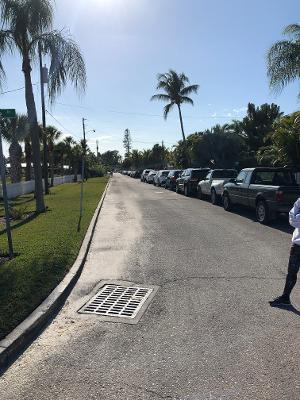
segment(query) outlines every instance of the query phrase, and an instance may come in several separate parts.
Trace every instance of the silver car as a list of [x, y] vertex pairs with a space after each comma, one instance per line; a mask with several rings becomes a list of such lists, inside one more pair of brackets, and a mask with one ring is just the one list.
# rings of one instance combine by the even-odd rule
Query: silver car
[[166, 181], [166, 179], [170, 171], [168, 170], [161, 170], [155, 175], [154, 180], [154, 185], [157, 186], [164, 186]]

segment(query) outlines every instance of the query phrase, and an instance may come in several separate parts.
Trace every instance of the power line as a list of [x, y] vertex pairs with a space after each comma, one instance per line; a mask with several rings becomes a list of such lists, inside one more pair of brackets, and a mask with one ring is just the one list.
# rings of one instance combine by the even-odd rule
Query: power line
[[[2, 95], [13, 92], [19, 91], [25, 89], [25, 86], [19, 88], [6, 91], [0, 93], [0, 95]], [[31, 85], [38, 85], [38, 83], [34, 83]]]
[[59, 125], [68, 133], [73, 136], [74, 136], [73, 133], [72, 133], [67, 129], [65, 128], [63, 124], [59, 121], [47, 110], [46, 111]]

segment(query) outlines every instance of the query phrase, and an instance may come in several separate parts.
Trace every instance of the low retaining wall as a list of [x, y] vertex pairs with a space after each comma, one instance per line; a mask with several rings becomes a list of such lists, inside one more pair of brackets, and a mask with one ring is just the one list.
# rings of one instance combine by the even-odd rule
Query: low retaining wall
[[[30, 180], [32, 181], [24, 181], [17, 183], [11, 184], [7, 184], [7, 188], [8, 198], [11, 199], [21, 195], [28, 194], [34, 192], [35, 184], [35, 180]], [[62, 176], [54, 177], [54, 186], [55, 186], [66, 183], [72, 183], [74, 180], [74, 175], [68, 175], [66, 176]], [[2, 191], [2, 185], [0, 185], [0, 198], [4, 197], [3, 196]], [[77, 180], [80, 181], [81, 179], [81, 175], [77, 175]]]

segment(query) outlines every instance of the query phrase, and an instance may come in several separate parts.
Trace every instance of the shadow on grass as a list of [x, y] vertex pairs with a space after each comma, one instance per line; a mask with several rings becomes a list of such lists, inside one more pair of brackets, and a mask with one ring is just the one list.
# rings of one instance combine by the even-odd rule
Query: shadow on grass
[[[34, 212], [24, 219], [17, 223], [13, 225], [11, 225], [11, 229], [12, 231], [17, 228], [18, 228], [28, 223], [37, 218], [39, 214], [35, 212]], [[7, 231], [5, 227], [4, 229], [0, 230], [0, 236], [6, 233]]]

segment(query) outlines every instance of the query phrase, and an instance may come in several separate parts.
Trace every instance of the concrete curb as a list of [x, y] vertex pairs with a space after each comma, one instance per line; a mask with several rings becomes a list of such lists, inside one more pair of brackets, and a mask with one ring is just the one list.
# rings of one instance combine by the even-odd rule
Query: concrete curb
[[109, 180], [104, 191], [93, 216], [80, 249], [79, 253], [75, 262], [67, 274], [61, 282], [50, 294], [31, 314], [0, 342], [0, 372], [12, 363], [17, 357], [32, 341], [49, 321], [59, 310], [67, 298], [81, 274], [89, 251], [98, 219], [110, 182]]

